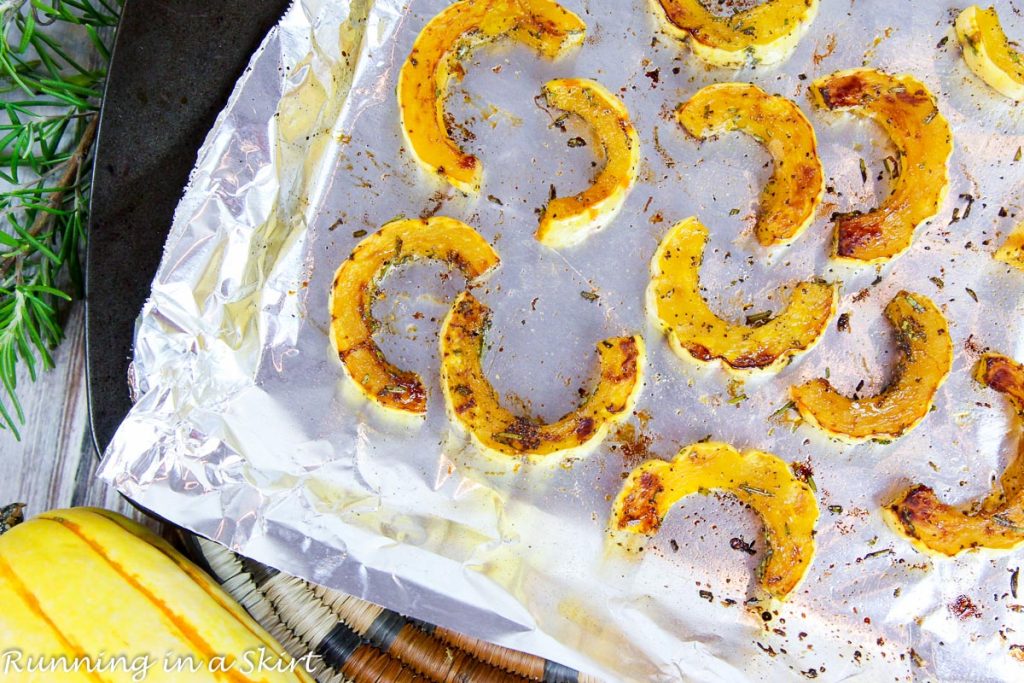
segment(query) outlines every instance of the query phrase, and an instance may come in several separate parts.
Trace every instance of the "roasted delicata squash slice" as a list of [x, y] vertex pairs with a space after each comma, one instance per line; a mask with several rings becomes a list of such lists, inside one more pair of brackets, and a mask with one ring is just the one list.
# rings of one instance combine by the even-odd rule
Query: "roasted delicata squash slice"
[[762, 191], [755, 231], [759, 243], [764, 246], [786, 244], [798, 236], [812, 221], [824, 194], [824, 177], [813, 128], [799, 108], [787, 98], [770, 95], [755, 85], [747, 83], [721, 83], [702, 88], [689, 100], [678, 107], [676, 117], [687, 133], [700, 140], [723, 132], [741, 131], [750, 135], [763, 144], [773, 158], [774, 166], [772, 176]]
[[[1010, 550], [1024, 544], [1024, 452], [1018, 449], [1018, 454], [1010, 463], [993, 491], [982, 501], [956, 506], [942, 503], [931, 488], [920, 484], [911, 487], [883, 509], [886, 521], [899, 533], [905, 536], [922, 552], [952, 557], [964, 551], [979, 548], [998, 550]], [[1002, 354], [988, 353], [981, 358], [975, 369], [975, 379], [993, 389], [1006, 395], [1020, 419], [1024, 416], [1024, 367]]]
[[1015, 227], [1008, 236], [1004, 243], [993, 254], [993, 258], [1004, 263], [1020, 270], [1024, 271], [1024, 221]]
[[797, 477], [786, 463], [775, 455], [758, 451], [740, 452], [726, 443], [706, 442], [686, 446], [672, 461], [650, 460], [641, 464], [630, 473], [613, 506], [610, 527], [612, 533], [629, 532], [650, 536], [657, 532], [664, 518], [676, 503], [686, 496], [718, 490], [728, 492], [753, 509], [763, 521], [767, 546], [765, 557], [758, 570], [759, 583], [766, 592], [775, 598], [784, 599], [799, 585], [811, 563], [815, 550], [814, 531], [819, 512], [817, 502], [809, 485]]
[[841, 440], [854, 443], [870, 439], [888, 440], [897, 438], [910, 431], [930, 412], [934, 396], [947, 377], [952, 365], [953, 351], [946, 319], [934, 304], [922, 295], [903, 291], [890, 301], [883, 312], [893, 327], [900, 356], [888, 386], [877, 395], [852, 399], [837, 392], [826, 378], [818, 378], [790, 389], [791, 398], [803, 419]]
[[585, 34], [585, 24], [575, 15], [551, 0], [461, 0], [452, 4], [433, 18], [422, 30], [400, 71], [397, 90], [402, 129], [408, 146], [419, 163], [465, 193], [479, 193], [482, 172], [480, 162], [475, 156], [463, 152], [451, 137], [445, 119], [445, 99], [451, 77], [461, 78], [464, 73], [462, 62], [475, 45], [505, 37], [511, 38], [533, 48], [547, 58], [556, 58], [581, 45]]
[[899, 255], [911, 245], [915, 230], [938, 213], [945, 199], [949, 185], [948, 161], [953, 149], [952, 134], [948, 123], [938, 109], [936, 101], [925, 85], [910, 75], [890, 75], [868, 67], [838, 72], [816, 80], [809, 89], [817, 105], [832, 110], [846, 110], [873, 119], [888, 135], [896, 150], [896, 160], [888, 196], [877, 208], [864, 212], [857, 211], [835, 215], [834, 257], [863, 264], [884, 262]]
[[727, 370], [738, 372], [780, 370], [794, 355], [810, 349], [819, 341], [835, 312], [837, 304], [837, 287], [821, 282], [800, 282], [795, 285], [789, 304], [777, 315], [759, 325], [732, 323], [717, 316], [708, 306], [701, 293], [699, 274], [709, 231], [692, 216], [674, 226], [659, 245], [651, 264], [652, 279], [647, 291], [648, 313], [668, 336], [671, 346], [680, 357], [704, 363], [720, 361]]
[[637, 176], [640, 159], [640, 141], [624, 104], [600, 84], [590, 79], [557, 79], [545, 84], [543, 93], [548, 104], [558, 109], [581, 117], [592, 129], [598, 141], [605, 164], [590, 187], [573, 196], [553, 198], [547, 205], [535, 236], [541, 242], [553, 248], [567, 247], [579, 243], [611, 221], [620, 209]]
[[415, 259], [431, 259], [440, 260], [459, 270], [470, 280], [481, 277], [499, 263], [498, 255], [487, 241], [471, 227], [455, 219], [444, 217], [433, 217], [426, 219], [401, 219], [387, 224], [378, 232], [363, 239], [336, 272], [329, 303], [331, 314], [330, 339], [348, 374], [363, 394], [382, 407], [406, 414], [421, 415], [426, 411], [427, 394], [423, 383], [415, 373], [397, 368], [387, 360], [372, 338], [377, 325], [372, 316], [372, 306], [378, 295], [378, 282], [390, 267]]
[[955, 31], [968, 67], [991, 87], [1001, 94], [1016, 101], [1024, 100], [1024, 53], [1013, 48], [1004, 32], [994, 6], [984, 10], [975, 4], [963, 10], [958, 16], [955, 23]]
[[545, 456], [555, 454], [568, 455], [572, 451], [599, 443], [606, 435], [610, 426], [629, 417], [641, 387], [645, 348], [641, 336], [611, 337], [598, 343], [599, 375], [593, 392], [580, 406], [557, 421], [547, 424], [514, 414], [503, 407], [495, 390], [486, 377], [481, 364], [485, 330], [489, 327], [490, 310], [468, 292], [463, 292], [453, 305], [442, 326], [440, 346], [441, 360], [441, 383], [450, 416], [486, 451], [508, 456]]
[[787, 59], [816, 16], [818, 9], [818, 0], [766, 0], [755, 6], [728, 16], [718, 16], [707, 9], [707, 2], [700, 0], [657, 0], [670, 32], [688, 40], [690, 47], [699, 58], [712, 65], [726, 67], [738, 67], [750, 64], [773, 65]]

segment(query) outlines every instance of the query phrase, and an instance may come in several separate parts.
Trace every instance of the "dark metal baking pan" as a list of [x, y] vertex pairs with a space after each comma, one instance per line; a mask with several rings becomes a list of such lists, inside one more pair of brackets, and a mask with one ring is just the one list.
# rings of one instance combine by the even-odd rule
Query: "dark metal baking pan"
[[126, 0], [117, 34], [102, 108], [95, 159], [86, 278], [86, 342], [89, 410], [94, 444], [103, 451], [131, 406], [127, 381], [135, 322], [150, 289], [174, 211], [195, 161], [197, 151], [261, 40], [287, 8], [288, 0]]

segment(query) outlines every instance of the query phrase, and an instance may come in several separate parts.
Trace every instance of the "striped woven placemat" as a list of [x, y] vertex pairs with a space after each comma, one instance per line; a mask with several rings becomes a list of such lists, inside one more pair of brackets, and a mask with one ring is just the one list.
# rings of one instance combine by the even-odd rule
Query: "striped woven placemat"
[[557, 663], [412, 619], [364, 600], [302, 580], [236, 554], [216, 542], [183, 533], [185, 545], [193, 559], [203, 565], [220, 584], [296, 658], [314, 653], [311, 663], [319, 683], [404, 683], [412, 681], [433, 681], [437, 683], [487, 682], [600, 683], [596, 679]]

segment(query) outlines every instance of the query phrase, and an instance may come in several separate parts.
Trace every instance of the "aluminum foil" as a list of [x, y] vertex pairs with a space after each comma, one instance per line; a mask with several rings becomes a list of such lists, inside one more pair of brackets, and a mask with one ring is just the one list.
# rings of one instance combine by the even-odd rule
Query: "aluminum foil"
[[[413, 615], [616, 680], [1012, 680], [1024, 677], [1024, 599], [1010, 590], [1022, 553], [934, 560], [917, 553], [882, 523], [879, 506], [908, 483], [925, 482], [954, 503], [984, 495], [1018, 446], [1017, 428], [1004, 398], [970, 380], [970, 368], [985, 347], [1024, 359], [1024, 276], [992, 259], [992, 252], [1024, 213], [1024, 110], [993, 92], [966, 69], [950, 25], [960, 5], [944, 0], [822, 0], [819, 15], [793, 56], [777, 69], [709, 69], [664, 32], [649, 0], [563, 0], [586, 20], [589, 39], [577, 53], [552, 63], [519, 46], [503, 44], [477, 49], [449, 102], [461, 142], [484, 161], [485, 181], [480, 198], [465, 198], [421, 173], [402, 144], [394, 92], [398, 70], [419, 31], [447, 0], [299, 0], [267, 37], [207, 139], [175, 217], [160, 269], [138, 324], [134, 363], [139, 400], [104, 456], [101, 475], [137, 502], [183, 526], [278, 568]], [[356, 396], [330, 346], [326, 303], [333, 273], [360, 237], [398, 215], [448, 215], [468, 222], [495, 244], [503, 265], [475, 294], [495, 311], [485, 369], [510, 406], [552, 419], [574, 406], [594, 367], [598, 339], [639, 331], [649, 344], [646, 380], [631, 428], [569, 465], [496, 472], [448, 421], [438, 385], [438, 323], [464, 281], [428, 263], [402, 267], [388, 276], [374, 314], [385, 323], [378, 339], [391, 360], [421, 373], [431, 394], [424, 423], [394, 425]], [[726, 496], [691, 497], [680, 504], [645, 551], [633, 559], [607, 552], [605, 526], [624, 473], [642, 457], [671, 458], [681, 447], [707, 436], [809, 464], [821, 503], [817, 554], [805, 582], [784, 605], [750, 601], [764, 546], [757, 518]], [[837, 269], [828, 259], [831, 212], [872, 206], [884, 195], [888, 144], [874, 123], [812, 109], [805, 88], [815, 76], [863, 64], [916, 75], [933, 90], [956, 135], [949, 199], [906, 254], [884, 268]], [[711, 307], [730, 319], [781, 307], [791, 284], [816, 275], [844, 284], [840, 312], [849, 314], [848, 332], [832, 326], [819, 346], [776, 376], [736, 385], [720, 369], [700, 370], [677, 359], [644, 314], [649, 259], [671, 224], [692, 214], [712, 229], [702, 273]], [[872, 393], [886, 384], [896, 350], [880, 310], [901, 288], [927, 295], [947, 314], [956, 350], [954, 368], [924, 424], [894, 443], [845, 446], [776, 414], [791, 384], [827, 374], [842, 391]], [[766, 151], [739, 133], [698, 145], [671, 121], [671, 110], [707, 83], [749, 80], [799, 103], [817, 129], [829, 189], [817, 221], [791, 248], [768, 252], [751, 235], [758, 193], [770, 172]], [[548, 192], [571, 193], [586, 187], [593, 169], [594, 143], [583, 123], [569, 119], [563, 132], [535, 99], [550, 78], [577, 75], [598, 79], [626, 101], [643, 142], [642, 178], [614, 223], [579, 247], [553, 252], [531, 238]], [[1008, 34], [1024, 37], [1024, 3], [997, 2]]]

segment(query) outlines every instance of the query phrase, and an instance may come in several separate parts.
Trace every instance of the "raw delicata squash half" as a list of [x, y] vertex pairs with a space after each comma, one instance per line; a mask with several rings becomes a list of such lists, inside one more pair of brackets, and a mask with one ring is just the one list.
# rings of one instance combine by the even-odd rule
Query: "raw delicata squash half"
[[821, 282], [800, 282], [795, 285], [788, 305], [777, 315], [759, 325], [734, 323], [724, 320], [711, 310], [702, 296], [699, 277], [708, 230], [692, 216], [674, 226], [659, 245], [651, 264], [652, 279], [647, 291], [647, 310], [662, 331], [667, 334], [672, 347], [680, 357], [706, 363], [720, 361], [727, 370], [739, 372], [780, 370], [794, 355], [809, 350], [819, 341], [836, 310], [837, 287]]
[[640, 142], [624, 104], [596, 81], [585, 79], [557, 79], [545, 84], [543, 93], [548, 104], [568, 113], [579, 116], [591, 127], [598, 141], [605, 164], [590, 187], [573, 196], [553, 198], [546, 207], [536, 234], [539, 241], [553, 248], [567, 247], [578, 243], [609, 223], [619, 211], [637, 176], [640, 159]]
[[687, 133], [701, 140], [723, 132], [740, 131], [751, 136], [764, 145], [773, 158], [774, 166], [771, 178], [761, 193], [755, 233], [759, 243], [765, 247], [789, 243], [811, 223], [824, 194], [824, 177], [817, 151], [816, 137], [812, 126], [797, 106], [786, 98], [770, 95], [751, 83], [723, 83], [704, 87], [676, 110], [676, 117]]
[[593, 392], [580, 406], [555, 422], [547, 423], [514, 414], [502, 406], [497, 393], [484, 374], [481, 362], [485, 333], [490, 321], [490, 310], [468, 292], [463, 292], [453, 305], [442, 326], [440, 346], [441, 360], [441, 383], [450, 416], [485, 450], [507, 456], [545, 456], [555, 454], [567, 455], [578, 449], [598, 444], [606, 435], [610, 426], [627, 418], [632, 410], [641, 387], [646, 348], [640, 335], [605, 339], [597, 344], [599, 374]]
[[873, 119], [887, 134], [896, 149], [896, 159], [888, 196], [877, 208], [835, 215], [834, 257], [864, 264], [885, 262], [899, 255], [911, 245], [916, 229], [938, 213], [945, 199], [949, 185], [948, 161], [953, 149], [952, 134], [948, 123], [938, 109], [936, 101], [925, 85], [910, 75], [890, 75], [868, 67], [838, 72], [816, 80], [809, 89], [818, 106], [833, 110], [844, 110]]
[[852, 399], [836, 391], [827, 379], [818, 378], [790, 389], [791, 398], [803, 419], [841, 440], [854, 443], [870, 439], [888, 440], [897, 438], [913, 429], [930, 412], [935, 394], [944, 382], [952, 367], [953, 351], [945, 317], [929, 299], [917, 293], [900, 292], [886, 307], [884, 313], [893, 327], [900, 356], [888, 385], [877, 395]]
[[956, 19], [955, 30], [965, 61], [970, 69], [996, 91], [1009, 98], [1018, 101], [1024, 100], [1024, 53], [1013, 48], [1003, 30], [995, 8], [982, 9], [975, 5], [963, 10]]
[[223, 588], [156, 533], [116, 513], [91, 507], [47, 511], [6, 531], [0, 538], [0, 638], [4, 648], [3, 682], [8, 683], [168, 683], [315, 683], [309, 670], [320, 663], [305, 657], [294, 659]]
[[445, 101], [451, 77], [461, 78], [464, 73], [462, 62], [476, 45], [506, 37], [519, 41], [548, 58], [556, 58], [582, 44], [586, 25], [575, 15], [551, 0], [462, 0], [452, 4], [433, 18], [421, 31], [399, 74], [397, 90], [402, 129], [408, 146], [419, 163], [465, 193], [479, 193], [482, 172], [480, 162], [475, 156], [463, 152], [452, 138], [445, 121]]
[[[886, 521], [899, 533], [907, 537], [916, 548], [926, 553], [951, 556], [976, 548], [1010, 550], [1024, 544], [1024, 453], [1020, 451], [1010, 463], [992, 492], [983, 500], [956, 506], [941, 502], [930, 487], [919, 484], [911, 487], [884, 509]], [[1024, 417], [1024, 367], [1003, 355], [990, 353], [984, 355], [975, 368], [975, 379], [993, 389], [1005, 394], [1019, 417]]]
[[378, 297], [378, 283], [389, 268], [417, 258], [440, 260], [461, 271], [469, 281], [480, 277], [500, 263], [498, 255], [487, 241], [471, 227], [455, 219], [444, 217], [433, 217], [428, 219], [402, 219], [387, 224], [378, 232], [363, 239], [336, 272], [330, 297], [331, 324], [330, 333], [331, 341], [349, 376], [365, 396], [381, 407], [406, 414], [421, 415], [426, 412], [427, 390], [416, 373], [398, 368], [388, 361], [373, 339], [373, 334], [378, 325], [372, 316], [372, 304]]
[[693, 444], [683, 449], [672, 461], [652, 460], [642, 463], [630, 473], [613, 506], [610, 527], [611, 533], [625, 532], [652, 536], [657, 532], [669, 511], [682, 499], [695, 493], [707, 494], [712, 491], [724, 491], [734, 496], [754, 510], [763, 521], [767, 550], [758, 571], [759, 585], [774, 598], [785, 599], [802, 581], [811, 563], [815, 550], [814, 532], [819, 511], [816, 499], [809, 485], [795, 476], [790, 467], [774, 454], [757, 451], [740, 452], [726, 443], [708, 442]]
[[725, 67], [738, 67], [750, 64], [775, 64], [787, 59], [817, 14], [819, 0], [766, 0], [755, 6], [728, 16], [718, 16], [710, 11], [703, 0], [657, 0], [669, 31], [681, 38], [687, 39], [691, 48], [698, 57], [709, 64]]

